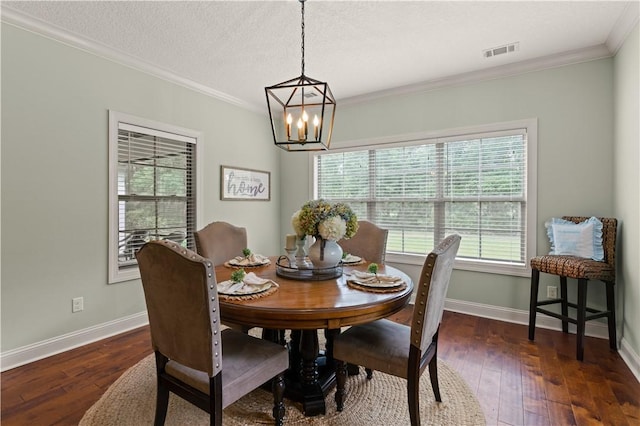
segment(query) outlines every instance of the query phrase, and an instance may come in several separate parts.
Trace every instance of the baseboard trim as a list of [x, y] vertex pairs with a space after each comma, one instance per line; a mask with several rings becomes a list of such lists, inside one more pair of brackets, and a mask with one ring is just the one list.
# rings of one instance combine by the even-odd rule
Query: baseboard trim
[[148, 324], [148, 320], [147, 311], [138, 313], [59, 336], [39, 342], [0, 353], [0, 371], [5, 371], [60, 353], [100, 340], [137, 328]]
[[[519, 324], [528, 325], [529, 319], [529, 311], [482, 304], [452, 299], [445, 300], [445, 310], [486, 318]], [[619, 342], [619, 354], [636, 378], [640, 383], [640, 357], [623, 337]], [[608, 339], [608, 329], [606, 324], [592, 321], [585, 324], [585, 335], [598, 338]], [[560, 331], [562, 330], [562, 325], [560, 320], [543, 314], [538, 314], [536, 320], [536, 327]], [[569, 330], [571, 333], [575, 333], [575, 326], [570, 323]]]
[[[0, 371], [5, 371], [112, 336], [149, 324], [146, 311], [139, 313], [39, 342], [4, 352], [0, 353]], [[513, 323], [528, 325], [528, 311], [520, 310], [451, 299], [447, 299], [445, 303], [445, 309], [454, 312]], [[619, 352], [621, 357], [640, 383], [640, 357], [624, 338], [621, 338]], [[599, 338], [608, 339], [608, 333], [606, 325], [601, 323], [591, 322], [586, 325], [586, 335]], [[561, 331], [561, 321], [540, 313], [536, 322], [537, 327]], [[575, 333], [575, 328], [570, 325], [570, 331]]]
[[620, 355], [630, 369], [633, 373], [638, 381], [640, 383], [640, 355], [637, 354], [629, 344], [627, 340], [623, 338], [621, 341], [621, 343], [619, 351]]

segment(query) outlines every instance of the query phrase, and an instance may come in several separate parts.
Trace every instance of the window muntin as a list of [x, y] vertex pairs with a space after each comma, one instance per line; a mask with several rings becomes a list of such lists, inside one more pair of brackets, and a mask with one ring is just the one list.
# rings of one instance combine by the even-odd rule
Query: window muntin
[[466, 132], [461, 136], [442, 135], [438, 137], [413, 138], [409, 141], [398, 140], [367, 147], [361, 146], [314, 154], [314, 197], [349, 203], [360, 219], [369, 220], [389, 230], [387, 249], [392, 258], [426, 255], [445, 235], [455, 232], [463, 236], [456, 267], [484, 271], [489, 264], [492, 272], [527, 275], [526, 263], [529, 253], [535, 251], [535, 242], [527, 238], [531, 229], [531, 199], [535, 194], [529, 193], [531, 178], [528, 174], [535, 162], [531, 144], [535, 142], [535, 130], [529, 130], [536, 122], [528, 119], [523, 127], [493, 126], [490, 131]]
[[199, 133], [118, 113], [110, 112], [110, 214], [109, 283], [118, 282], [139, 277], [135, 253], [146, 241], [158, 239], [170, 239], [186, 247], [194, 248], [193, 232], [196, 228], [197, 209], [196, 202], [196, 150]]

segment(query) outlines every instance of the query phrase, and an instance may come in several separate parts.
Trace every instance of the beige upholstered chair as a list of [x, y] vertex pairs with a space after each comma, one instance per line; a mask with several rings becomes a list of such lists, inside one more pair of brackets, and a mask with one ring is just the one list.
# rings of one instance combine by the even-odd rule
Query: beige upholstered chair
[[385, 258], [388, 230], [383, 229], [372, 223], [364, 220], [358, 222], [358, 230], [352, 238], [338, 241], [344, 252], [361, 257], [369, 263], [373, 262], [377, 263], [384, 264]]
[[230, 259], [242, 255], [242, 250], [247, 247], [247, 235], [246, 228], [242, 227], [237, 227], [226, 222], [218, 221], [211, 223], [202, 229], [194, 233], [196, 247], [198, 254], [213, 261], [215, 267], [216, 266], [223, 264]]
[[283, 394], [284, 390], [283, 372], [288, 368], [289, 361], [287, 348], [275, 343], [255, 338], [231, 329], [220, 330], [220, 315], [214, 270], [212, 262], [169, 240], [147, 242], [136, 254], [141, 274], [148, 314], [153, 348], [156, 360], [157, 380], [157, 392], [155, 425], [164, 425], [170, 391], [210, 413], [211, 425], [222, 425], [222, 409], [254, 389], [273, 378], [274, 409], [275, 425], [282, 425], [284, 414]]
[[[535, 334], [536, 313], [539, 312], [562, 320], [562, 328], [564, 333], [568, 333], [568, 323], [576, 324], [576, 358], [582, 362], [584, 355], [584, 344], [585, 322], [598, 318], [606, 317], [608, 321], [609, 344], [612, 350], [617, 351], [615, 316], [615, 296], [614, 292], [616, 265], [615, 260], [615, 253], [617, 226], [617, 220], [613, 218], [604, 218], [599, 218], [603, 225], [602, 233], [604, 254], [604, 261], [598, 261], [574, 256], [560, 255], [545, 255], [532, 258], [530, 264], [532, 269], [531, 284], [529, 327], [529, 340], [533, 341]], [[560, 298], [538, 301], [538, 293], [540, 272], [560, 276]], [[598, 279], [606, 284], [606, 299], [607, 309], [600, 311], [587, 306], [587, 283]], [[577, 303], [568, 302], [567, 295], [567, 278], [577, 279], [578, 286]], [[561, 304], [561, 315], [540, 307], [554, 304]], [[564, 220], [580, 223], [590, 219], [587, 217], [581, 217], [563, 216]], [[568, 313], [568, 306], [576, 309], [576, 317], [570, 317]]]
[[441, 401], [437, 375], [437, 350], [439, 326], [442, 318], [445, 299], [455, 258], [462, 238], [458, 235], [451, 235], [441, 241], [438, 245], [426, 258], [416, 292], [416, 299], [411, 326], [407, 326], [385, 319], [378, 320], [370, 323], [354, 326], [334, 338], [333, 347], [333, 356], [336, 361], [337, 391], [335, 397], [338, 411], [342, 411], [345, 397], [346, 363], [351, 363], [407, 379], [408, 403], [411, 422], [413, 426], [420, 425], [419, 410], [419, 382], [421, 374], [428, 365], [431, 382], [436, 401]]

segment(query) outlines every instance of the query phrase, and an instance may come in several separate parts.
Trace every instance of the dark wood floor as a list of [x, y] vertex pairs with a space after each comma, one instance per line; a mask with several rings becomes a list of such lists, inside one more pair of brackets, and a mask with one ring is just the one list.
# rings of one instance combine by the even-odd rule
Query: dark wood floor
[[[584, 362], [575, 361], [575, 336], [547, 330], [538, 330], [535, 343], [528, 342], [526, 326], [453, 313], [445, 312], [440, 333], [439, 357], [461, 374], [477, 396], [484, 410], [488, 425], [640, 425], [640, 385], [617, 353], [609, 352], [607, 340], [587, 338]], [[2, 373], [1, 378], [1, 421], [3, 425], [76, 425], [84, 413], [123, 372], [151, 352], [148, 326]], [[399, 322], [408, 323], [411, 312], [407, 309], [393, 317]]]

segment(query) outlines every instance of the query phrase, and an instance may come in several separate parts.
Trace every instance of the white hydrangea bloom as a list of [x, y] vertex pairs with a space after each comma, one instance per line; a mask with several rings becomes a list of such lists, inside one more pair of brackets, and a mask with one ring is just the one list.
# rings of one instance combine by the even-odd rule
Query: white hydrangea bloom
[[320, 235], [323, 239], [337, 241], [344, 237], [346, 230], [346, 222], [339, 216], [333, 216], [323, 221], [319, 224], [318, 229]]

